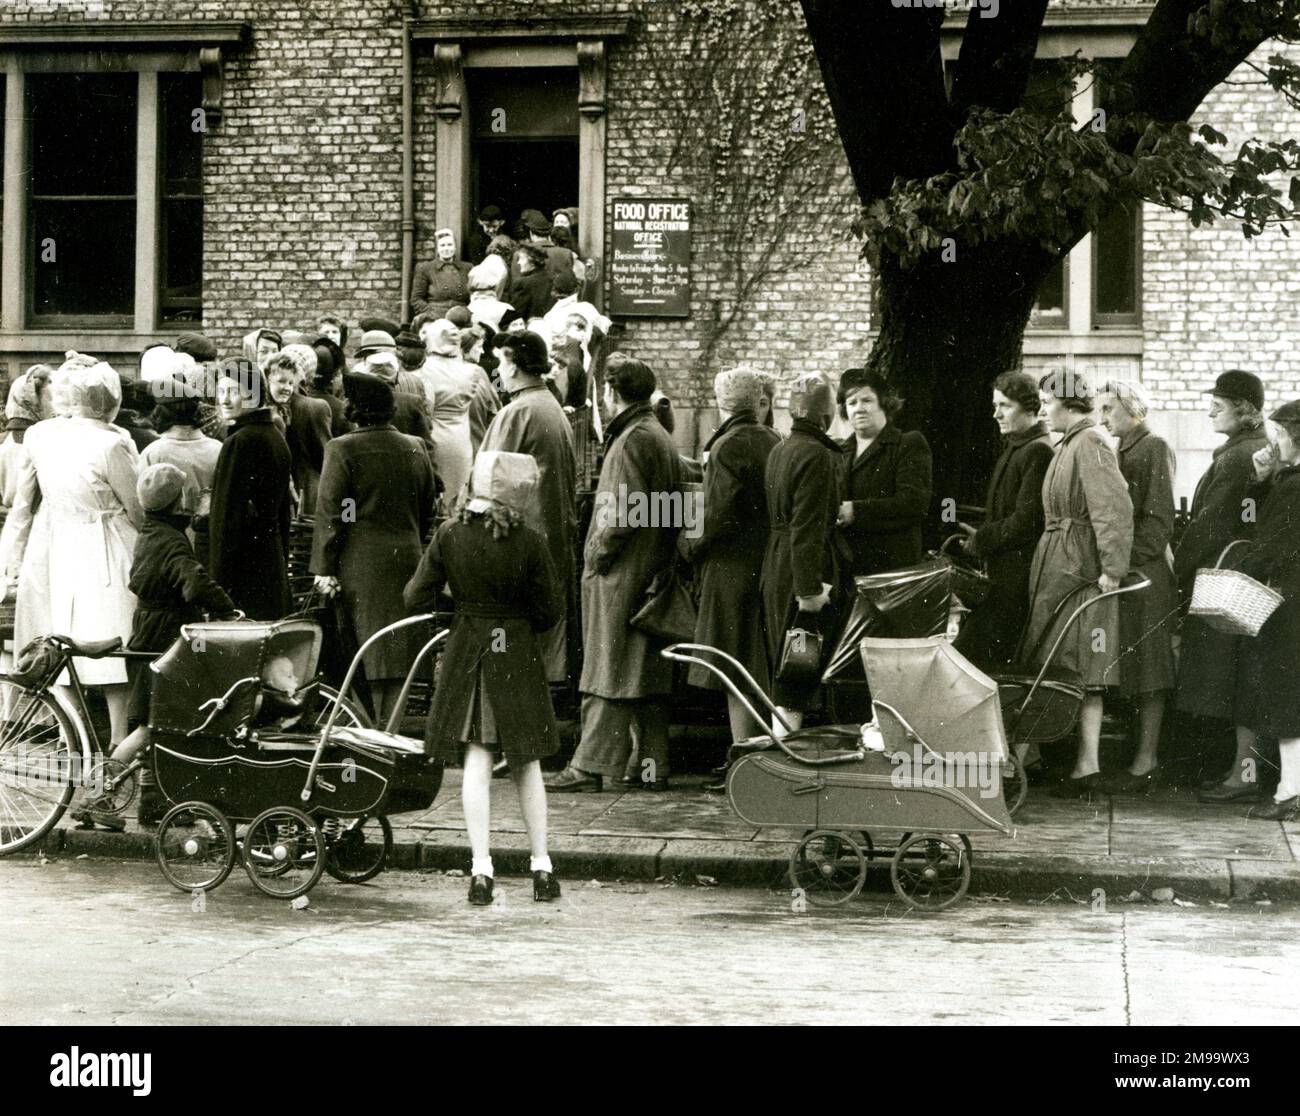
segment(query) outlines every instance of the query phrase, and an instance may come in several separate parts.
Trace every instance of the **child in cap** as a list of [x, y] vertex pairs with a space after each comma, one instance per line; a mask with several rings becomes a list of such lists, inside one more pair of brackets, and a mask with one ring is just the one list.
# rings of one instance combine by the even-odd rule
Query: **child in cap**
[[[224, 616], [237, 613], [231, 599], [197, 559], [185, 531], [191, 517], [182, 510], [190, 482], [179, 467], [165, 462], [144, 468], [137, 481], [137, 496], [146, 515], [136, 542], [128, 587], [138, 600], [128, 650], [165, 653], [176, 640], [182, 625], [204, 619], [205, 614]], [[147, 743], [150, 672], [143, 661], [132, 661], [129, 666], [132, 675], [128, 725], [131, 730], [114, 751], [111, 758], [129, 764]], [[98, 797], [88, 802], [72, 816], [77, 820], [118, 830], [125, 828], [124, 818], [108, 809]], [[166, 806], [156, 787], [142, 776], [139, 818], [142, 825], [156, 824]]]

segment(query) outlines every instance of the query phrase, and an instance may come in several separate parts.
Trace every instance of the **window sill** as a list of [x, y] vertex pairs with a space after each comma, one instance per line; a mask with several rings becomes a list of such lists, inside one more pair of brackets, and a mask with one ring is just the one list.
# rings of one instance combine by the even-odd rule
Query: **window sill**
[[1144, 334], [1141, 328], [1129, 326], [1093, 330], [1081, 333], [1059, 328], [1030, 328], [1026, 330], [1023, 351], [1028, 355], [1104, 355], [1141, 356], [1144, 350]]

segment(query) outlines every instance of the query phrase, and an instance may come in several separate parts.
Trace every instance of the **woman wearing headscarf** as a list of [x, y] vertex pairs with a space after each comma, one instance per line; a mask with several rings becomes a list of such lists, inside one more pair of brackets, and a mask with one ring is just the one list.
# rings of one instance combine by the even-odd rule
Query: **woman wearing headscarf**
[[534, 900], [551, 902], [561, 896], [548, 853], [546, 793], [538, 760], [555, 753], [560, 744], [538, 635], [553, 627], [563, 612], [563, 590], [550, 564], [545, 541], [524, 522], [536, 497], [539, 469], [530, 455], [484, 451], [474, 464], [469, 501], [436, 532], [403, 596], [409, 610], [435, 611], [444, 585], [449, 589], [455, 612], [428, 723], [426, 749], [447, 763], [463, 758], [462, 804], [472, 855], [469, 903], [486, 906], [492, 902], [494, 870], [490, 854], [490, 792], [495, 750], [504, 751], [517, 788], [529, 844]]
[[259, 368], [265, 371], [265, 365], [281, 348], [283, 344], [281, 334], [274, 329], [258, 328], [245, 335], [242, 342], [242, 356], [253, 363]]
[[[2, 564], [8, 581], [17, 581], [14, 646], [20, 648], [36, 637], [57, 633], [81, 642], [130, 637], [136, 601], [128, 586], [133, 552], [142, 515], [136, 492], [138, 455], [127, 434], [111, 424], [122, 401], [118, 375], [105, 363], [73, 358], [54, 375], [68, 419], [35, 424], [28, 429], [24, 443], [28, 456], [21, 466], [15, 503], [5, 526]], [[77, 659], [74, 665], [83, 684], [101, 687], [110, 713], [110, 741], [116, 745], [127, 733], [128, 678], [123, 659]]]
[[993, 387], [993, 411], [1004, 441], [989, 483], [984, 521], [978, 529], [962, 524], [957, 525], [965, 534], [964, 551], [984, 561], [990, 584], [988, 598], [967, 617], [954, 646], [974, 663], [986, 669], [1011, 663], [1029, 614], [1029, 577], [1033, 556], [1044, 526], [1042, 482], [1054, 452], [1045, 426], [1038, 418], [1041, 407], [1037, 378], [1027, 373], [1012, 370], [999, 376]]
[[[1091, 417], [1095, 400], [1091, 385], [1082, 374], [1057, 368], [1040, 378], [1040, 395], [1050, 428], [1063, 435], [1045, 475], [1042, 492], [1045, 526], [1035, 552], [1030, 578], [1031, 612], [1024, 639], [1025, 654], [1036, 665], [1041, 665], [1074, 609], [1102, 593], [1115, 591], [1129, 570], [1133, 539], [1133, 506], [1115, 455]], [[1120, 645], [1118, 598], [1112, 597], [1086, 611], [1066, 634], [1053, 665], [1075, 676], [1086, 692], [1079, 719], [1079, 742], [1073, 774], [1050, 792], [1055, 797], [1071, 798], [1094, 793], [1100, 780], [1099, 752], [1104, 692], [1119, 683], [1117, 662]]]
[[1151, 405], [1146, 389], [1137, 381], [1114, 381], [1101, 402], [1106, 427], [1118, 441], [1118, 460], [1133, 505], [1133, 543], [1129, 568], [1152, 583], [1149, 588], [1122, 597], [1119, 602], [1120, 639], [1119, 682], [1122, 697], [1138, 706], [1139, 740], [1128, 771], [1106, 777], [1099, 786], [1103, 793], [1115, 794], [1149, 790], [1160, 776], [1158, 749], [1167, 697], [1175, 685], [1175, 671], [1172, 638], [1180, 606], [1172, 568], [1170, 546], [1174, 524], [1174, 453], [1165, 441], [1151, 432], [1145, 421]]
[[863, 575], [901, 568], [919, 562], [922, 556], [921, 527], [929, 510], [932, 491], [932, 456], [927, 441], [919, 431], [901, 432], [894, 423], [904, 403], [881, 373], [853, 367], [842, 374], [837, 394], [840, 415], [852, 426], [853, 433], [843, 441], [844, 491], [836, 519], [852, 553], [849, 575]]
[[[1198, 569], [1214, 566], [1231, 542], [1250, 540], [1257, 530], [1258, 510], [1246, 494], [1255, 477], [1252, 455], [1268, 446], [1263, 413], [1265, 394], [1262, 382], [1250, 372], [1233, 368], [1219, 375], [1210, 391], [1209, 415], [1214, 431], [1226, 438], [1214, 451], [1211, 464], [1195, 488], [1190, 520], [1174, 553], [1174, 573], [1184, 605], [1189, 603]], [[1195, 786], [1206, 773], [1214, 777], [1197, 793], [1200, 802], [1222, 804], [1258, 797], [1259, 781], [1248, 777], [1260, 763], [1253, 753], [1254, 735], [1236, 731], [1235, 762], [1224, 772], [1228, 759], [1224, 726], [1234, 723], [1235, 679], [1243, 638], [1214, 629], [1198, 617], [1187, 615], [1182, 620], [1175, 708], [1188, 719], [1172, 740], [1190, 740], [1191, 781]], [[1232, 568], [1244, 547], [1236, 546], [1229, 553], [1225, 563]]]
[[[761, 589], [769, 655], [774, 678], [772, 686], [773, 701], [790, 727], [798, 728], [818, 685], [784, 681], [777, 676], [786, 631], [793, 627], [821, 631], [825, 650], [835, 636], [835, 612], [831, 598], [832, 588], [840, 583], [846, 555], [838, 549], [835, 526], [842, 491], [841, 446], [827, 436], [833, 413], [833, 389], [822, 374], [807, 373], [792, 384], [789, 409], [792, 419], [791, 434], [771, 451], [766, 463], [765, 487], [770, 529], [761, 575]], [[782, 735], [785, 730], [778, 721], [772, 731]]]
[[1284, 599], [1255, 637], [1243, 639], [1236, 678], [1236, 722], [1239, 740], [1252, 752], [1262, 736], [1277, 739], [1281, 772], [1274, 794], [1249, 810], [1246, 816], [1260, 820], [1293, 821], [1300, 817], [1300, 690], [1296, 677], [1296, 664], [1300, 662], [1300, 400], [1293, 400], [1272, 413], [1273, 441], [1252, 456], [1257, 479], [1246, 491], [1259, 507], [1259, 527], [1246, 555], [1236, 568], [1277, 590]]
[[[765, 483], [767, 460], [780, 440], [773, 431], [757, 423], [756, 411], [760, 394], [759, 380], [752, 370], [742, 367], [717, 373], [713, 388], [721, 423], [704, 447], [702, 515], [694, 531], [682, 532], [679, 546], [695, 566], [695, 581], [700, 593], [694, 642], [713, 646], [739, 660], [766, 693], [770, 680], [763, 623], [760, 581], [770, 528]], [[742, 741], [764, 728], [755, 724], [741, 702], [727, 692], [727, 709], [733, 741]], [[722, 691], [723, 687], [710, 672], [692, 665], [686, 680], [693, 686]]]
[[[329, 596], [338, 595], [359, 643], [408, 614], [402, 599], [402, 588], [416, 571], [426, 536], [433, 522], [434, 474], [423, 441], [400, 432], [391, 424], [396, 404], [392, 387], [378, 376], [352, 373], [343, 378], [350, 420], [357, 428], [326, 445], [316, 510], [311, 566], [317, 589]], [[378, 641], [364, 656], [364, 669], [381, 723], [391, 713], [400, 685], [427, 635], [409, 627]]]
[[287, 571], [291, 513], [290, 492], [292, 457], [289, 446], [275, 421], [265, 377], [256, 366], [246, 361], [228, 361], [221, 368], [217, 385], [217, 403], [229, 429], [216, 465], [211, 503], [209, 570], [241, 611], [254, 620], [282, 619], [292, 607]]
[[0, 437], [0, 508], [7, 510], [13, 506], [21, 463], [27, 452], [24, 447], [25, 432], [34, 424], [52, 416], [53, 412], [50, 396], [50, 381], [55, 371], [46, 364], [33, 366], [11, 383], [5, 407], [6, 422], [4, 432]]

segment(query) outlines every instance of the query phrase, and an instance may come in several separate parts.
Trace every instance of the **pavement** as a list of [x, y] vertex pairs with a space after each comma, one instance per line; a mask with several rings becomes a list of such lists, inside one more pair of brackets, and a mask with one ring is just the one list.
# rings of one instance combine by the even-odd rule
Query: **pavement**
[[[1162, 788], [1145, 797], [1098, 798], [1090, 802], [1053, 800], [1040, 788], [1032, 788], [1009, 837], [973, 835], [971, 896], [1035, 900], [1052, 896], [1095, 903], [1109, 899], [1246, 903], [1300, 900], [1300, 821], [1284, 823], [1246, 819], [1244, 806], [1211, 806], [1196, 804], [1193, 791]], [[611, 790], [599, 793], [549, 795], [550, 850], [559, 877], [570, 880], [672, 881], [788, 890], [788, 860], [802, 830], [759, 829], [739, 819], [722, 796], [701, 791], [702, 776], [684, 776], [663, 792]], [[390, 869], [463, 872], [470, 862], [460, 803], [460, 771], [450, 769], [434, 805], [425, 812], [393, 816], [396, 844]], [[79, 830], [66, 820], [45, 839], [40, 853], [48, 859], [86, 857], [153, 859], [152, 835], [131, 822], [125, 834]], [[527, 873], [528, 845], [512, 781], [502, 778], [493, 784], [492, 848], [498, 876]], [[888, 856], [871, 862], [866, 890], [889, 890]]]

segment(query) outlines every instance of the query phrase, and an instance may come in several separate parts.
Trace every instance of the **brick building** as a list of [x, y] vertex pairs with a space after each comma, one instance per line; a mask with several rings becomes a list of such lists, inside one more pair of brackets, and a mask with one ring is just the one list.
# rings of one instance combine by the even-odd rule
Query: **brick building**
[[[94, 352], [128, 372], [144, 345], [198, 324], [229, 353], [255, 325], [309, 328], [321, 312], [397, 314], [404, 292], [404, 266], [432, 255], [432, 231], [444, 225], [468, 234], [475, 207], [507, 189], [536, 192], [536, 206], [579, 205], [581, 249], [609, 276], [614, 199], [680, 196], [683, 186], [652, 153], [669, 114], [648, 76], [655, 54], [674, 47], [661, 33], [662, 0], [520, 0], [452, 5], [423, 0], [8, 0], [0, 9], [4, 162], [0, 268], [0, 368], [5, 376], [71, 347]], [[1288, 358], [1300, 339], [1298, 245], [1276, 234], [1248, 243], [1231, 224], [1193, 230], [1182, 215], [1148, 207], [1114, 219], [1079, 245], [1046, 288], [1024, 347], [1027, 368], [1064, 360], [1139, 373], [1154, 389], [1162, 412], [1154, 418], [1184, 453], [1179, 489], [1188, 492], [1212, 443], [1198, 389], [1229, 364], [1256, 369], [1269, 385], [1271, 402], [1300, 394], [1300, 372]], [[846, 228], [853, 200], [847, 188], [818, 202], [827, 230], [816, 265], [774, 276], [759, 289], [705, 367], [745, 358], [785, 378], [808, 367], [834, 372], [861, 360], [871, 342], [871, 281]], [[616, 317], [621, 346], [651, 362], [688, 416], [678, 436], [690, 448], [711, 422], [708, 378], [698, 361], [720, 278], [717, 255], [699, 235], [690, 262], [690, 318]], [[1123, 57], [1151, 5], [1094, 2], [1055, 5], [1039, 45], [1047, 81], [1054, 56]], [[1238, 142], [1251, 136], [1279, 138], [1300, 132], [1300, 120], [1267, 88], [1225, 84], [1199, 114]], [[1096, 102], [1092, 82], [1072, 90], [1075, 114], [1086, 121]], [[952, 20], [944, 52], [955, 57], [962, 21]], [[516, 121], [503, 135], [493, 131], [494, 109]]]

